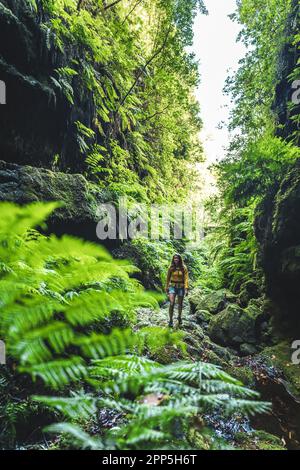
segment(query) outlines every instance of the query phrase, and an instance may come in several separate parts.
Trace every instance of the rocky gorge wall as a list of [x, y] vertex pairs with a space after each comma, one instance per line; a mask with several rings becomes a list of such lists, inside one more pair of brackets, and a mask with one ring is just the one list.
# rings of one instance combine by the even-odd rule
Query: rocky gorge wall
[[68, 174], [60, 172], [54, 172], [48, 169], [10, 163], [0, 160], [0, 201], [7, 201], [22, 205], [36, 202], [49, 201], [57, 201], [62, 206], [55, 210], [47, 222], [48, 231], [56, 233], [58, 235], [69, 234], [78, 236], [91, 241], [98, 241], [96, 234], [96, 227], [99, 220], [99, 215], [97, 211], [101, 203], [105, 203], [110, 197], [108, 192], [89, 182], [80, 174]]
[[260, 260], [265, 274], [266, 288], [267, 293], [280, 307], [282, 321], [293, 330], [296, 326], [300, 332], [300, 298], [299, 293], [300, 275], [300, 163], [299, 160], [290, 170], [288, 174], [282, 179], [278, 190], [268, 196], [258, 208], [255, 226], [256, 236], [260, 246]]
[[[277, 72], [278, 83], [276, 89], [275, 99], [273, 109], [276, 115], [279, 126], [277, 130], [278, 135], [291, 140], [299, 129], [296, 118], [300, 110], [300, 103], [294, 103], [293, 107], [290, 106], [293, 95], [298, 98], [296, 91], [299, 87], [296, 81], [299, 80], [299, 73], [292, 77], [291, 76], [297, 66], [300, 57], [299, 48], [299, 44], [295, 43], [294, 39], [299, 32], [300, 24], [300, 6], [298, 0], [292, 0], [292, 9], [287, 22], [285, 36], [291, 39], [283, 47], [278, 59]], [[298, 146], [300, 143], [299, 138], [297, 138]]]
[[[0, 127], [1, 131], [0, 148], [0, 158], [7, 161], [22, 164], [29, 164], [33, 166], [52, 168], [55, 162], [54, 157], [59, 154], [58, 166], [60, 170], [79, 171], [82, 167], [82, 160], [77, 142], [76, 129], [74, 122], [81, 121], [88, 127], [93, 127], [92, 123], [95, 113], [95, 109], [92, 92], [83, 88], [80, 78], [74, 77], [74, 89], [75, 97], [73, 106], [53, 79], [56, 75], [56, 70], [67, 65], [71, 59], [80, 59], [80, 50], [65, 43], [63, 52], [54, 46], [48, 30], [41, 26], [47, 20], [41, 2], [37, 1], [37, 11], [33, 10], [28, 2], [16, 0], [5, 0], [0, 3], [0, 76], [6, 87], [6, 105], [0, 107]], [[9, 41], [9, 37], [15, 40]]]
[[[279, 323], [280, 328], [286, 329], [295, 332], [295, 328], [300, 333], [300, 298], [299, 294], [300, 268], [300, 164], [298, 160], [281, 179], [275, 181], [271, 189], [257, 209], [255, 224], [255, 232], [259, 245], [259, 262], [263, 269], [265, 276], [265, 286], [267, 295], [278, 305], [280, 314]], [[295, 42], [295, 38], [300, 28], [300, 6], [298, 0], [292, 0], [293, 7], [286, 26], [286, 35], [289, 39], [282, 49], [278, 62], [278, 82], [274, 104], [274, 110], [279, 124], [277, 134], [299, 146], [299, 121], [295, 118], [299, 115], [300, 104], [292, 101], [295, 92], [294, 83], [297, 74], [300, 79], [298, 65], [300, 57], [299, 44]]]

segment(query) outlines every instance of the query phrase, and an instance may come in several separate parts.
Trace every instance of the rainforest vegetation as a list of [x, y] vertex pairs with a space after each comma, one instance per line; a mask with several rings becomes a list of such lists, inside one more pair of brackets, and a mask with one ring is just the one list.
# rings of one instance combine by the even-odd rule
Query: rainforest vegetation
[[[297, 0], [238, 0], [230, 18], [242, 27], [238, 40], [244, 42], [247, 51], [236, 72], [228, 78], [223, 90], [233, 101], [229, 126], [231, 138], [222, 158], [209, 169], [216, 179], [217, 193], [207, 198], [200, 192], [206, 213], [205, 237], [195, 246], [184, 239], [152, 240], [143, 237], [122, 242], [118, 239], [103, 246], [96, 238], [97, 206], [105, 201], [117, 205], [120, 197], [126, 197], [130, 204], [186, 205], [205, 184], [197, 165], [205, 160], [200, 137], [202, 126], [201, 106], [194, 94], [201, 78], [201, 67], [191, 51], [195, 15], [208, 15], [204, 0], [1, 0], [0, 5], [0, 80], [6, 84], [7, 103], [0, 106], [0, 338], [6, 346], [6, 363], [0, 366], [0, 449], [92, 449], [96, 450], [155, 449], [300, 449], [300, 365], [292, 362], [292, 342], [300, 338], [299, 306], [300, 257], [299, 94], [300, 73], [299, 50], [299, 5]], [[182, 328], [169, 329], [166, 296], [164, 292], [167, 269], [174, 252], [182, 253], [190, 275], [190, 294], [185, 302]]]

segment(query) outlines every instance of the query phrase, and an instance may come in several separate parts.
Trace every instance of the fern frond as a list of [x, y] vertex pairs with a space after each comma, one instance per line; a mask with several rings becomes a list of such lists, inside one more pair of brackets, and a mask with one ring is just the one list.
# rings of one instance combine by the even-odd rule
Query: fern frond
[[83, 359], [79, 357], [75, 356], [69, 359], [58, 359], [60, 360], [46, 362], [25, 367], [19, 367], [20, 372], [24, 372], [30, 374], [35, 379], [39, 377], [48, 385], [54, 389], [58, 389], [66, 385], [71, 382], [75, 382], [86, 377], [87, 371]]
[[97, 410], [96, 402], [96, 398], [90, 395], [83, 394], [79, 393], [72, 393], [70, 397], [63, 397], [41, 396], [33, 396], [32, 399], [33, 400], [51, 407], [55, 408], [65, 416], [71, 419], [78, 419], [79, 417], [82, 419], [88, 419], [96, 414]]
[[85, 450], [103, 450], [105, 447], [104, 443], [98, 438], [91, 437], [88, 433], [84, 432], [80, 427], [69, 423], [58, 423], [52, 425], [45, 428], [45, 432], [57, 434], [67, 435], [72, 438], [72, 444], [76, 446], [77, 448]]

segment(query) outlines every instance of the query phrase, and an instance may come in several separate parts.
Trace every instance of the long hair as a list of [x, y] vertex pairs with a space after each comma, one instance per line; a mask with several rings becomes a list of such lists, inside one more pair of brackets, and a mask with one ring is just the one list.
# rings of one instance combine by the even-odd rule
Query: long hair
[[[173, 257], [172, 260], [170, 268], [173, 272], [174, 271], [178, 269], [179, 269], [183, 272], [184, 272], [185, 264], [184, 266], [183, 260], [181, 255], [176, 253]], [[177, 267], [176, 265], [174, 259], [176, 257], [180, 258], [179, 259], [179, 263]]]

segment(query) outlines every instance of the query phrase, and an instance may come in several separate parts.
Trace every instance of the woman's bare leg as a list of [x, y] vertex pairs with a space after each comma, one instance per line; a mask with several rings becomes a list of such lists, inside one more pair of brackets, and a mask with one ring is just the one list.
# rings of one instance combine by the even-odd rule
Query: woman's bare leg
[[182, 323], [182, 317], [183, 301], [184, 297], [182, 296], [178, 296], [178, 321], [180, 326]]
[[174, 313], [175, 299], [176, 295], [174, 294], [169, 294], [170, 305], [169, 308], [169, 325], [172, 326], [173, 326], [173, 317]]

